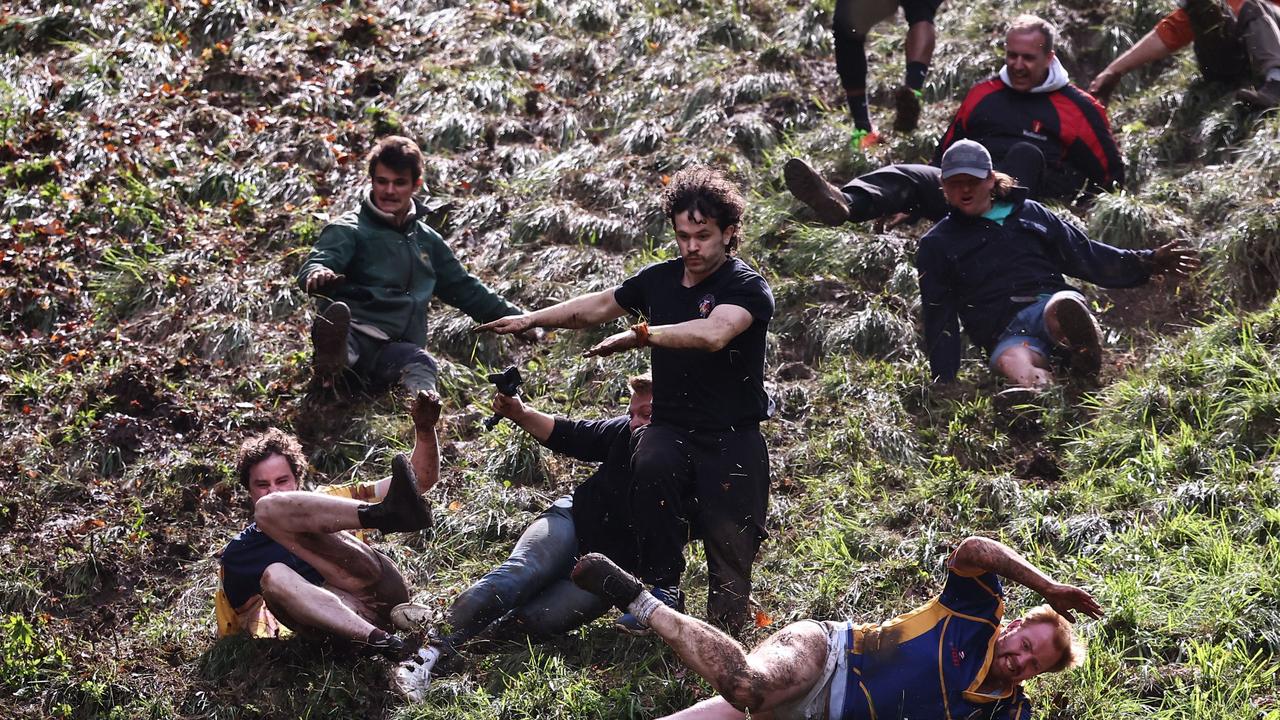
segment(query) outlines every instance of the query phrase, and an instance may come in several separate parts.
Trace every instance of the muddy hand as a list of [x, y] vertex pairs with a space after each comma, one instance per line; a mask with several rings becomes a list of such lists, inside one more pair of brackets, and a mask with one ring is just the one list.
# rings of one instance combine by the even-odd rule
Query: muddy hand
[[640, 338], [634, 331], [629, 329], [611, 336], [584, 352], [582, 357], [605, 357], [620, 352], [640, 347]]
[[496, 334], [517, 334], [526, 332], [534, 328], [534, 322], [531, 314], [506, 316], [474, 327], [472, 332], [492, 332]]
[[425, 390], [420, 390], [415, 397], [411, 410], [411, 416], [416, 430], [425, 431], [435, 427], [439, 420], [442, 409], [441, 399], [436, 393]]

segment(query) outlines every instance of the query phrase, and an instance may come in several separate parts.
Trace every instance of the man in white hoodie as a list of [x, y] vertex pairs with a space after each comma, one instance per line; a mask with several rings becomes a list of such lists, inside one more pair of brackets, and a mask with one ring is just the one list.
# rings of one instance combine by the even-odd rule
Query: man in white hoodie
[[[1053, 25], [1037, 16], [1023, 15], [1012, 20], [1006, 38], [1006, 64], [999, 74], [971, 88], [937, 149], [934, 165], [939, 164], [942, 154], [959, 139], [973, 139], [988, 148], [998, 168], [1014, 177], [1036, 197], [1072, 200], [1082, 193], [1091, 194], [1124, 184], [1124, 166], [1103, 107], [1092, 96], [1070, 82], [1066, 72], [1054, 52], [1056, 31]], [[1044, 161], [1037, 167], [1035, 149]]]
[[1087, 200], [1095, 193], [1123, 185], [1124, 166], [1105, 111], [1095, 98], [1071, 83], [1054, 50], [1056, 31], [1047, 20], [1025, 14], [1011, 21], [1006, 40], [1006, 64], [997, 75], [971, 88], [939, 144], [933, 165], [890, 165], [859, 177], [838, 188], [803, 161], [794, 157], [783, 166], [787, 188], [824, 223], [832, 226], [898, 215], [895, 221], [938, 220], [948, 212], [941, 188], [940, 166], [943, 153], [959, 139], [973, 139], [989, 149], [996, 169], [1015, 178], [1033, 199]]

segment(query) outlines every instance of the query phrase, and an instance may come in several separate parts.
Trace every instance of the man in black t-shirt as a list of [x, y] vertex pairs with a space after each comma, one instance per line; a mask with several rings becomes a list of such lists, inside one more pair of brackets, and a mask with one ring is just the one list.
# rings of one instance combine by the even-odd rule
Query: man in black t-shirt
[[709, 576], [708, 616], [711, 621], [735, 632], [747, 621], [751, 568], [760, 543], [767, 535], [764, 525], [769, 483], [767, 451], [758, 424], [770, 416], [771, 406], [763, 385], [766, 334], [775, 304], [766, 280], [734, 255], [745, 202], [737, 188], [718, 171], [694, 166], [675, 174], [663, 195], [663, 208], [674, 229], [681, 257], [647, 267], [617, 288], [585, 295], [535, 312], [503, 318], [476, 328], [506, 335], [538, 327], [585, 328], [633, 313], [643, 320], [586, 351], [588, 358], [649, 346], [654, 386], [653, 423], [639, 439], [633, 459], [632, 519], [640, 550], [638, 577], [660, 589], [677, 585], [684, 568], [683, 547], [693, 531], [704, 540]]

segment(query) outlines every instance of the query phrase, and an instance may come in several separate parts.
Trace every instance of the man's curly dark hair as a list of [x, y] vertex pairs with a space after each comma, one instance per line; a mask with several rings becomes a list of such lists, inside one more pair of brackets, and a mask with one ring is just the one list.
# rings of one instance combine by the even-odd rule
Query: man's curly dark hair
[[249, 438], [242, 443], [237, 451], [236, 468], [238, 480], [243, 487], [248, 488], [250, 469], [275, 454], [279, 454], [286, 459], [298, 483], [302, 482], [304, 472], [307, 465], [306, 457], [297, 438], [277, 428], [272, 427], [262, 434]]
[[675, 216], [688, 211], [694, 216], [713, 220], [721, 231], [736, 225], [740, 232], [735, 232], [728, 246], [730, 254], [739, 246], [742, 217], [745, 207], [745, 201], [738, 187], [719, 171], [705, 166], [692, 166], [681, 170], [674, 175], [662, 195], [662, 210], [674, 226]]

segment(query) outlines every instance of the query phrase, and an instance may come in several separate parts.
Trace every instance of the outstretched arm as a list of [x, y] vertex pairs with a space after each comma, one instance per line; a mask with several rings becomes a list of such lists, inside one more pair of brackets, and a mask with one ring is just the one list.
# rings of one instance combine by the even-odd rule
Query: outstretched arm
[[976, 574], [991, 572], [1023, 585], [1037, 592], [1058, 612], [1070, 622], [1075, 622], [1073, 611], [1079, 611], [1093, 618], [1100, 618], [1103, 614], [1101, 607], [1089, 592], [1081, 588], [1056, 582], [1046, 574], [1031, 564], [1013, 549], [997, 541], [978, 536], [971, 536], [962, 542], [951, 555], [949, 565], [953, 570], [963, 574]]
[[[441, 411], [441, 400], [436, 394], [420, 390], [413, 402], [411, 413], [415, 430], [415, 441], [410, 461], [417, 479], [419, 494], [429, 491], [438, 482], [440, 470], [437, 427]], [[378, 499], [385, 497], [390, 485], [391, 477], [389, 476], [378, 481], [375, 485], [375, 494]]]
[[670, 325], [656, 326], [637, 326], [609, 337], [583, 353], [585, 357], [603, 357], [622, 351], [649, 345], [673, 349], [690, 349], [708, 352], [716, 352], [722, 349], [735, 337], [750, 327], [753, 319], [749, 311], [741, 306], [727, 304], [717, 306], [707, 317]]
[[1114, 90], [1123, 76], [1129, 72], [1147, 64], [1169, 57], [1175, 50], [1166, 45], [1156, 30], [1152, 30], [1139, 41], [1114, 60], [1094, 78], [1088, 89], [1102, 104], [1107, 105]]
[[499, 392], [494, 395], [492, 403], [492, 408], [495, 413], [511, 420], [541, 443], [545, 445], [555, 427], [555, 420], [552, 416], [525, 405], [519, 397], [509, 396]]
[[620, 317], [627, 312], [615, 301], [613, 288], [581, 296], [537, 311], [504, 317], [475, 327], [475, 332], [493, 332], [497, 334], [516, 334], [535, 328], [563, 328], [578, 329], [597, 325]]

